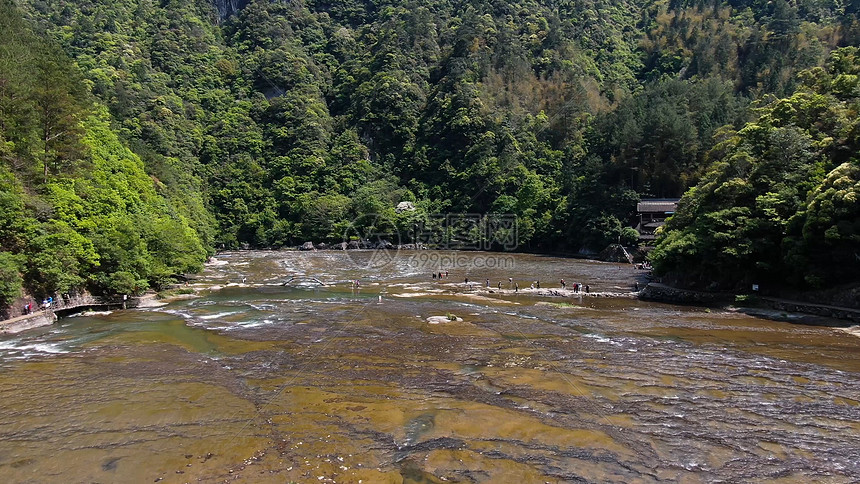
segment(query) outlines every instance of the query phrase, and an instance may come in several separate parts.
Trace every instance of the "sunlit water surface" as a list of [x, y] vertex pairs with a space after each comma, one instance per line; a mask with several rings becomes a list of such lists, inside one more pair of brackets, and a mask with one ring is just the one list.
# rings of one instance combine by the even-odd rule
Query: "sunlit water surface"
[[[239, 252], [220, 254], [191, 286], [198, 295], [156, 308], [88, 314], [62, 319], [54, 326], [0, 339], [0, 469], [4, 482], [291, 482], [714, 482], [858, 482], [860, 472], [860, 339], [835, 329], [770, 322], [740, 314], [614, 298], [545, 297], [509, 291], [509, 276], [523, 289], [539, 279], [543, 287], [559, 287], [559, 280], [587, 283], [593, 293], [627, 293], [642, 275], [625, 265], [521, 255], [415, 253], [333, 252]], [[429, 272], [448, 269], [449, 279], [433, 280]], [[444, 316], [438, 325], [427, 322], [432, 316]], [[482, 288], [489, 277], [494, 293]], [[447, 321], [448, 313], [463, 321]]]

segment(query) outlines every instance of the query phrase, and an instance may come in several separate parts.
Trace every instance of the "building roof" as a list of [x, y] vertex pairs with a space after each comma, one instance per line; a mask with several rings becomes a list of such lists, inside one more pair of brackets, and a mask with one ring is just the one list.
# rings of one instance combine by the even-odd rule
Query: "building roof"
[[637, 212], [642, 213], [674, 213], [676, 210], [680, 199], [642, 199], [637, 205]]

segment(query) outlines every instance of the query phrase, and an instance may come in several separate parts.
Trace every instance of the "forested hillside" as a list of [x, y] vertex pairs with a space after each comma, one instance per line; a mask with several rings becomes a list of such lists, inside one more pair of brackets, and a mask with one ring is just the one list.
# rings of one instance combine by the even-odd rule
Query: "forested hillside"
[[205, 211], [200, 190], [173, 197], [181, 189], [147, 175], [140, 158], [127, 148], [110, 128], [111, 116], [88, 92], [88, 85], [78, 67], [54, 44], [32, 30], [33, 26], [22, 21], [9, 2], [0, 2], [0, 157], [4, 161], [0, 165], [0, 305], [6, 305], [21, 294], [22, 287], [35, 296], [71, 294], [85, 288], [102, 293], [132, 293], [164, 283], [176, 274], [199, 269], [211, 249], [211, 218]]
[[[823, 65], [833, 49], [860, 43], [857, 1], [655, 1], [651, 0], [543, 1], [283, 1], [213, 2], [209, 0], [130, 1], [4, 0], [3, 55], [29, 57], [30, 63], [0, 62], [0, 133], [4, 138], [4, 198], [17, 202], [15, 224], [31, 219], [55, 232], [60, 222], [92, 244], [100, 238], [86, 230], [123, 232], [119, 225], [86, 222], [97, 215], [128, 222], [153, 262], [142, 269], [106, 261], [124, 257], [95, 246], [79, 262], [81, 276], [63, 287], [87, 285], [118, 292], [120, 276], [142, 287], [193, 267], [212, 248], [277, 247], [313, 241], [340, 241], [352, 220], [382, 225], [356, 228], [395, 232], [408, 239], [409, 228], [432, 213], [505, 213], [518, 215], [520, 250], [559, 251], [600, 250], [610, 242], [635, 240], [627, 226], [639, 197], [677, 197], [710, 175], [727, 136], [762, 116], [749, 105], [763, 107], [808, 86], [800, 71]], [[39, 79], [45, 63], [35, 58], [37, 44], [70, 74], [57, 74], [74, 110], [67, 134], [54, 138], [41, 127], [23, 128], [22, 118], [37, 125]], [[4, 280], [22, 280], [36, 294], [56, 289], [35, 282], [33, 237], [21, 243], [6, 235], [2, 242]], [[87, 198], [99, 167], [99, 160], [132, 160], [124, 173], [138, 181], [113, 188], [118, 197], [108, 214]], [[806, 202], [826, 174], [825, 165], [797, 183], [795, 198]], [[182, 244], [182, 257], [161, 257], [158, 237]], [[127, 197], [138, 198], [153, 215], [138, 223]], [[186, 238], [165, 236], [154, 220], [169, 221]], [[665, 255], [660, 264], [667, 272], [691, 263]], [[401, 201], [413, 201], [417, 211], [396, 214], [394, 208]], [[678, 217], [669, 231], [682, 230], [694, 221]], [[60, 190], [81, 200], [63, 201]], [[65, 203], [84, 211], [62, 209]]]

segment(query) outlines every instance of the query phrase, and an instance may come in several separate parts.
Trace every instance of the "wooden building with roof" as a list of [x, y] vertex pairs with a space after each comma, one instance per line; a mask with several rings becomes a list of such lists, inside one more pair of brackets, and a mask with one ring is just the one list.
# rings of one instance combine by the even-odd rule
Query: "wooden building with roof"
[[640, 235], [640, 240], [650, 241], [656, 239], [656, 233], [659, 228], [665, 224], [666, 219], [675, 213], [680, 199], [676, 198], [671, 199], [663, 198], [661, 199], [642, 199], [637, 205], [638, 224], [635, 228]]

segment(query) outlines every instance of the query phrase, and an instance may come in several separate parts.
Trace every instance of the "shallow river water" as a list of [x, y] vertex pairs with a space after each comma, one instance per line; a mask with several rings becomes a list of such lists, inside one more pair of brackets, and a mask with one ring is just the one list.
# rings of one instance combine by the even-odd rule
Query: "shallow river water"
[[[197, 294], [160, 307], [78, 315], [46, 328], [0, 338], [0, 474], [4, 482], [411, 482], [858, 482], [860, 474], [860, 339], [836, 329], [772, 322], [736, 313], [594, 296], [629, 292], [641, 274], [625, 265], [534, 256], [475, 253], [279, 252], [220, 253], [190, 286]], [[558, 288], [561, 279], [590, 284], [589, 297], [543, 297], [525, 289], [537, 278], [545, 288]], [[432, 280], [431, 271], [449, 270], [448, 279]], [[522, 289], [510, 291], [509, 276]], [[493, 293], [483, 287], [489, 277]]]

